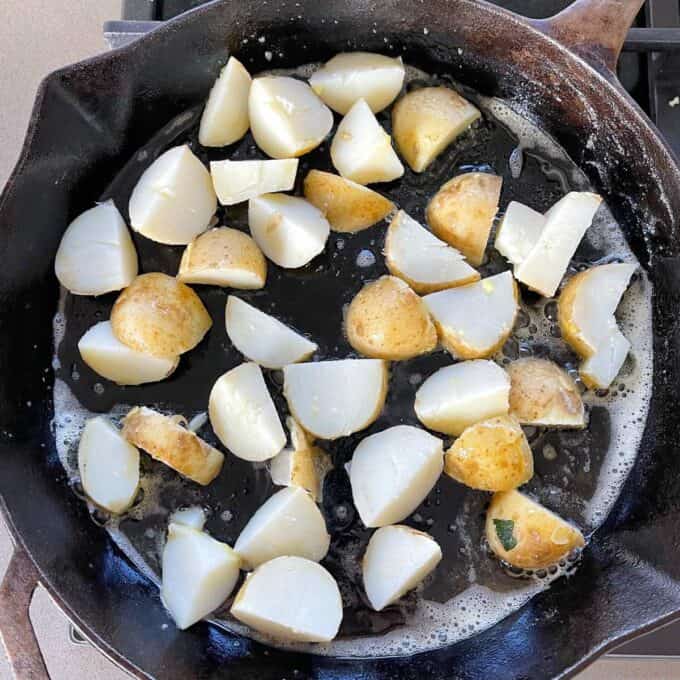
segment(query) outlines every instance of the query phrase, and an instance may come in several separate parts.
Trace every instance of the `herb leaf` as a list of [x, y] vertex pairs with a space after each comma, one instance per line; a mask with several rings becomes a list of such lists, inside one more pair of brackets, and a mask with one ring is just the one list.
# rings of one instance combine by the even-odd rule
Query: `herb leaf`
[[494, 519], [493, 521], [498, 539], [499, 539], [504, 549], [507, 551], [511, 550], [516, 547], [517, 541], [513, 533], [514, 529], [514, 520], [498, 519]]

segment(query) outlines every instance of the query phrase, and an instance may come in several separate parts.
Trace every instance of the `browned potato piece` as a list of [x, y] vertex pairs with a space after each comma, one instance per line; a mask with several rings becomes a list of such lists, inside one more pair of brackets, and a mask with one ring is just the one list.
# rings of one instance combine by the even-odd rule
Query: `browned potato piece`
[[454, 479], [472, 488], [489, 491], [506, 491], [517, 487], [527, 482], [533, 475], [533, 455], [526, 438], [519, 424], [514, 418], [507, 416], [499, 416], [468, 426], [445, 454], [445, 472]]
[[572, 551], [585, 545], [584, 537], [578, 529], [547, 509], [516, 490], [495, 493], [487, 511], [486, 520], [486, 538], [493, 552], [501, 559], [513, 566], [524, 569], [540, 569], [555, 565]]
[[513, 362], [506, 368], [511, 380], [511, 386], [509, 398], [510, 412], [521, 424], [554, 427], [581, 428], [585, 426], [584, 406], [576, 384], [566, 371], [551, 361], [538, 358], [525, 358]]
[[145, 407], [134, 407], [123, 420], [122, 436], [130, 443], [146, 451], [151, 457], [164, 463], [182, 475], [202, 485], [207, 485], [218, 475], [223, 465], [224, 457], [222, 453], [205, 442], [194, 433], [181, 425], [178, 418], [164, 415]]
[[173, 277], [160, 273], [150, 273], [139, 276], [120, 294], [113, 307], [110, 320], [113, 332], [119, 341], [137, 351], [156, 356], [175, 357], [195, 347], [201, 340], [212, 325], [212, 320], [200, 299], [193, 290]]
[[478, 266], [482, 263], [488, 239], [498, 207], [502, 183], [501, 177], [487, 173], [472, 172], [456, 176], [443, 185], [427, 206], [427, 219], [434, 234], [460, 251], [472, 265]]
[[335, 174], [313, 169], [307, 175], [304, 181], [304, 197], [324, 214], [333, 231], [340, 232], [354, 233], [370, 227], [386, 217], [395, 207], [391, 201], [375, 191]]
[[347, 312], [345, 324], [348, 339], [353, 348], [368, 357], [392, 360], [405, 360], [433, 350], [437, 343], [437, 333], [426, 307], [420, 297], [401, 279], [391, 276], [383, 276], [376, 281], [366, 284], [353, 299]]
[[419, 89], [410, 92], [397, 102], [392, 111], [393, 135], [400, 153], [415, 172], [422, 172], [439, 154], [477, 119], [482, 115], [477, 108], [454, 91], [445, 87], [439, 86]]

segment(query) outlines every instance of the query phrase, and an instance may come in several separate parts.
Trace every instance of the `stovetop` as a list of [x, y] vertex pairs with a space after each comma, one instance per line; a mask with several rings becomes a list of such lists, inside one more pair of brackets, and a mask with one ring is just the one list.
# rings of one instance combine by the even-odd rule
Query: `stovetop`
[[[677, 31], [664, 30], [680, 28], [680, 0], [648, 0], [630, 32], [618, 64], [618, 76], [621, 83], [656, 124], [680, 158], [680, 39]], [[122, 20], [106, 22], [105, 32], [111, 46], [119, 46], [154, 28], [157, 23], [170, 19], [183, 12], [203, 4], [206, 0], [122, 0]], [[612, 655], [656, 657], [680, 657], [680, 620], [634, 640], [618, 648]], [[570, 0], [491, 0], [495, 4], [532, 18], [543, 18], [555, 14], [570, 4]]]

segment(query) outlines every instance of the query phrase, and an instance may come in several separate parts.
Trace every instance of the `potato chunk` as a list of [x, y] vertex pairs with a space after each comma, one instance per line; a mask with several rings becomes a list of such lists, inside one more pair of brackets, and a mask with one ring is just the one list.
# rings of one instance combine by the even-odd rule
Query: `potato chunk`
[[214, 161], [209, 165], [215, 190], [220, 204], [229, 206], [237, 204], [263, 194], [290, 190], [294, 187], [299, 159], [281, 159], [279, 160]]

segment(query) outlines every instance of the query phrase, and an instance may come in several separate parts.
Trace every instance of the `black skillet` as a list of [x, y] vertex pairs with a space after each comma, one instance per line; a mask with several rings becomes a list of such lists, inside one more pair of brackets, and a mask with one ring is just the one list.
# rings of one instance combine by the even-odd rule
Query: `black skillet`
[[[18, 546], [1, 592], [0, 629], [19, 677], [43, 677], [45, 672], [27, 620], [27, 602], [37, 581], [44, 583], [81, 631], [112, 659], [135, 674], [164, 678], [222, 677], [243, 678], [415, 678], [426, 674], [436, 678], [539, 678], [569, 675], [620, 640], [680, 614], [679, 528], [680, 464], [675, 397], [680, 376], [678, 312], [680, 299], [680, 172], [653, 127], [618, 85], [612, 72], [624, 37], [641, 0], [582, 0], [552, 20], [531, 22], [489, 5], [463, 0], [425, 2], [342, 0], [334, 3], [262, 1], [249, 3], [215, 2], [186, 14], [129, 47], [51, 74], [41, 86], [22, 157], [0, 200], [2, 270], [0, 274], [2, 345], [0, 359], [0, 493]], [[282, 652], [203, 623], [181, 634], [170, 625], [153, 586], [134, 569], [95, 522], [68, 485], [56, 454], [52, 429], [52, 326], [58, 295], [51, 264], [65, 224], [103, 195], [123, 195], [135, 170], [119, 170], [168, 123], [203, 101], [218, 68], [233, 51], [254, 71], [324, 60], [340, 50], [360, 49], [402, 54], [405, 61], [433, 74], [454, 74], [458, 82], [482, 93], [502, 97], [558, 140], [605, 198], [654, 284], [655, 379], [653, 400], [637, 462], [607, 523], [595, 534], [577, 572], [489, 630], [457, 644], [412, 657], [349, 660]], [[180, 400], [181, 385], [207, 380], [182, 400], [203, 405], [212, 379], [228, 366], [216, 366], [209, 381], [201, 372], [201, 349], [166, 387], [128, 396], [129, 401]], [[108, 309], [111, 299], [71, 308], [69, 322], [86, 326]], [[106, 410], [115, 396], [78, 387], [89, 408]], [[322, 314], [313, 314], [300, 302], [297, 311], [323, 335]], [[291, 290], [311, 295], [314, 271], [299, 277]], [[177, 255], [162, 249], [151, 264], [171, 270]], [[271, 64], [254, 36], [265, 35], [277, 62]], [[214, 341], [223, 342], [216, 302]], [[334, 267], [331, 256], [314, 263], [315, 267]], [[89, 387], [97, 380], [91, 376], [80, 384]]]

